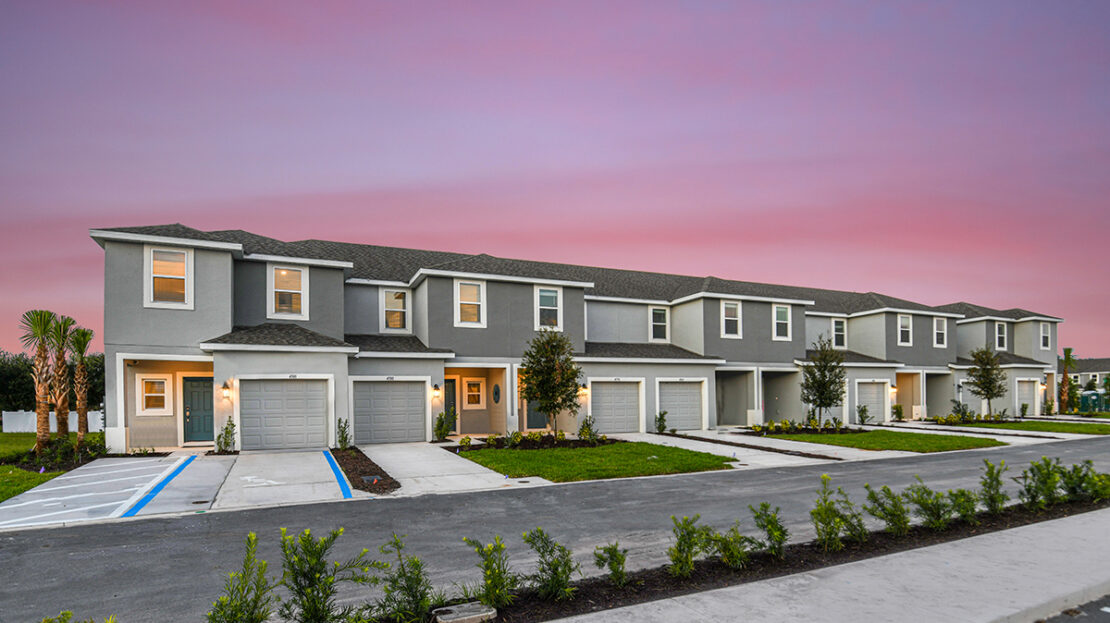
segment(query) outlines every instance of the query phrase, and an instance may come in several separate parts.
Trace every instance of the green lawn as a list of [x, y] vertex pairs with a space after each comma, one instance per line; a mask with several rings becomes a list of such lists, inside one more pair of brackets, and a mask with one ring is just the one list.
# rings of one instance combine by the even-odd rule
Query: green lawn
[[771, 436], [771, 438], [856, 448], [866, 450], [893, 450], [925, 453], [990, 447], [1007, 445], [995, 439], [921, 433], [886, 431], [868, 431], [863, 433], [841, 434], [779, 434]]
[[[34, 446], [36, 433], [0, 433], [0, 457], [12, 453], [31, 450]], [[72, 442], [76, 441], [77, 432], [70, 432], [70, 438]]]
[[0, 501], [6, 500], [47, 481], [63, 473], [62, 471], [40, 473], [32, 472], [9, 466], [0, 466]]
[[561, 482], [681, 473], [729, 469], [728, 463], [735, 460], [722, 456], [641, 442], [624, 442], [590, 448], [559, 448], [535, 450], [486, 449], [463, 452], [458, 455], [510, 477], [539, 477], [555, 482]]
[[1110, 434], [1110, 424], [1070, 422], [1025, 421], [1023, 422], [1003, 422], [997, 423], [979, 422], [960, 425], [968, 427], [1019, 430], [1037, 432], [1091, 434], [1103, 435]]

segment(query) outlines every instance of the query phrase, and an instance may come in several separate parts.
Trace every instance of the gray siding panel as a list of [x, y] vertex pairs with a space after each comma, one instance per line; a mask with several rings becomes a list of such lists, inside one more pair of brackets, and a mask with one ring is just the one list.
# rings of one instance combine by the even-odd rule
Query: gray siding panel
[[[344, 332], [350, 334], [376, 334], [380, 332], [378, 303], [379, 299], [379, 289], [375, 286], [351, 284], [345, 284], [344, 289]], [[410, 308], [413, 306], [410, 300]]]
[[807, 345], [807, 329], [803, 305], [791, 305], [791, 341], [776, 341], [772, 339], [772, 304], [754, 301], [741, 301], [742, 339], [728, 339], [720, 337], [720, 299], [701, 298], [705, 341], [704, 354], [722, 357], [729, 361], [787, 363], [804, 358]]
[[300, 324], [306, 328], [342, 340], [344, 329], [344, 275], [341, 269], [309, 267], [309, 321], [267, 319], [267, 310], [270, 303], [267, 296], [267, 262], [237, 261], [235, 265], [235, 325], [240, 326], [252, 326], [268, 322]]
[[621, 303], [602, 301], [588, 301], [588, 306], [589, 338], [591, 342], [607, 342], [644, 343], [648, 342], [648, 306], [643, 304]]
[[708, 302], [717, 303], [704, 299], [698, 299], [674, 306], [670, 309], [670, 340], [672, 344], [699, 354], [705, 354], [706, 334], [704, 319], [704, 308], [709, 307]]
[[911, 314], [912, 346], [898, 346], [898, 313], [887, 313], [883, 314], [886, 331], [886, 350], [888, 358], [905, 364], [909, 367], [919, 366], [942, 367], [956, 360], [956, 346], [955, 341], [957, 333], [955, 319], [946, 319], [948, 330], [947, 334], [948, 340], [947, 347], [937, 348], [933, 346], [933, 316]]

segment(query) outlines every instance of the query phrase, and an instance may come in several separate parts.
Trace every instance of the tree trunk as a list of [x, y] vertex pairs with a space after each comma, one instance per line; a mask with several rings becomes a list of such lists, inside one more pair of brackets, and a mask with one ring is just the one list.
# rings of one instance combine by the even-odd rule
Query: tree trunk
[[36, 442], [34, 448], [35, 454], [40, 454], [45, 447], [50, 442], [49, 409], [50, 393], [49, 389], [50, 377], [47, 353], [45, 345], [38, 345], [32, 371], [35, 388], [36, 434]]
[[993, 413], [992, 400], [988, 398], [988, 415], [993, 415]]
[[88, 380], [86, 364], [82, 358], [77, 362], [74, 375], [74, 385], [76, 404], [76, 409], [78, 416], [78, 428], [76, 446], [78, 449], [82, 446], [84, 439], [88, 432], [87, 403]]
[[68, 440], [69, 430], [68, 416], [69, 412], [68, 394], [69, 392], [68, 371], [63, 352], [56, 357], [53, 371], [54, 375], [53, 392], [55, 407], [57, 438]]

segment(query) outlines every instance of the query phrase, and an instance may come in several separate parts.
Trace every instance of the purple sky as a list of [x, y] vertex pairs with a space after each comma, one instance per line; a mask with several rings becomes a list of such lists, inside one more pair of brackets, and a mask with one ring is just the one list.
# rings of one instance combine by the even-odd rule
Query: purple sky
[[1083, 356], [1110, 356], [1110, 263], [1110, 2], [679, 3], [373, 3], [10, 3], [0, 5], [0, 346], [16, 350], [18, 314], [38, 306], [69, 314], [99, 332], [102, 327], [102, 251], [86, 235], [90, 227], [180, 222], [203, 229], [241, 228], [284, 239], [321, 238], [888, 293], [930, 304], [967, 300], [1000, 308], [1017, 306], [1065, 317], [1060, 340]]

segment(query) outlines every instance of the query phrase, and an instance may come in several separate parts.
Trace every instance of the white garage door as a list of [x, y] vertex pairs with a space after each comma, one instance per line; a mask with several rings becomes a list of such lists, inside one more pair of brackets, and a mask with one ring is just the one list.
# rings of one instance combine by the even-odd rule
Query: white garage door
[[634, 382], [591, 382], [590, 387], [591, 414], [598, 432], [605, 433], [639, 432], [640, 405], [639, 400], [639, 384]]
[[240, 382], [240, 405], [241, 447], [245, 450], [303, 448], [324, 448], [327, 444], [327, 381], [321, 380], [244, 380]]
[[702, 429], [702, 382], [660, 382], [659, 387], [659, 410], [667, 412], [666, 419], [667, 427], [682, 430]]
[[[882, 382], [858, 382], [857, 405], [866, 405], [868, 408], [869, 422], [874, 423], [884, 422], [888, 419], [885, 411], [885, 407], [887, 388], [887, 384]], [[851, 414], [852, 420], [858, 423], [858, 416], [855, 412]]]
[[1037, 385], [1037, 381], [1018, 381], [1017, 386], [1017, 402], [1018, 414], [1020, 414], [1020, 409], [1022, 404], [1028, 404], [1027, 415], [1035, 415]]
[[354, 436], [356, 444], [426, 441], [426, 383], [419, 381], [361, 381], [354, 383], [353, 397], [354, 403]]

